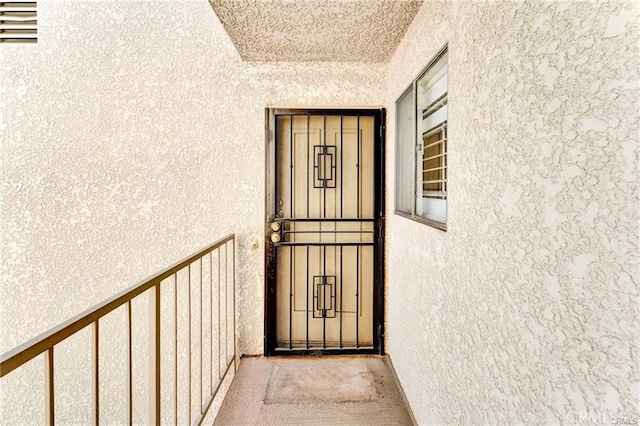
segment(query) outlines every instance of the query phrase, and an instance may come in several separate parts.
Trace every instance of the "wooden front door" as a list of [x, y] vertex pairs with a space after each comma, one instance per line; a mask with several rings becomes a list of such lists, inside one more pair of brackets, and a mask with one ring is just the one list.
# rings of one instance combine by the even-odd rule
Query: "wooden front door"
[[383, 110], [270, 110], [271, 150], [267, 238], [266, 327], [266, 354], [283, 353], [382, 352], [383, 202], [382, 192], [383, 176]]

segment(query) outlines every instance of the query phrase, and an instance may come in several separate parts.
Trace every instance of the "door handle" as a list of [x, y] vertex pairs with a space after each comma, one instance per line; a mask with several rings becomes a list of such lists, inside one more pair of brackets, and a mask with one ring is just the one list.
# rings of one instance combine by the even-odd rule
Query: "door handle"
[[275, 244], [280, 242], [282, 239], [281, 230], [282, 228], [280, 223], [278, 222], [272, 222], [270, 226], [271, 230], [273, 231], [270, 236], [271, 241]]

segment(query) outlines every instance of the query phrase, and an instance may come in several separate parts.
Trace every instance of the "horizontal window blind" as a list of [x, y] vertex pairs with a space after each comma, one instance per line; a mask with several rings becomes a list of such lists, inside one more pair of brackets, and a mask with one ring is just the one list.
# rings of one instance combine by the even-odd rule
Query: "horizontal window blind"
[[11, 1], [0, 2], [0, 43], [37, 43], [37, 2]]

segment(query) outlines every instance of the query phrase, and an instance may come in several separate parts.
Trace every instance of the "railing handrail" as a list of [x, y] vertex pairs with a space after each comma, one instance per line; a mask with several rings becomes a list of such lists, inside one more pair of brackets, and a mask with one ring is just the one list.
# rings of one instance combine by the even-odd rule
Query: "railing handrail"
[[102, 317], [128, 302], [140, 294], [148, 290], [156, 284], [164, 280], [206, 254], [220, 247], [235, 238], [235, 234], [231, 234], [192, 255], [120, 292], [89, 309], [9, 351], [0, 356], [0, 378], [26, 363], [77, 332], [83, 329]]

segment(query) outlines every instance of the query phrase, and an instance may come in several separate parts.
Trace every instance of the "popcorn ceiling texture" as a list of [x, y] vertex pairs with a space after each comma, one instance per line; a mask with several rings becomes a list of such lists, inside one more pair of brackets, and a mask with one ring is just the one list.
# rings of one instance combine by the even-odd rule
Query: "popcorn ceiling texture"
[[345, 62], [387, 62], [421, 5], [423, 1], [405, 0], [345, 0], [263, 0], [259, 1], [209, 0], [242, 58], [248, 61], [322, 61]]
[[[390, 62], [388, 71], [387, 220], [387, 349], [419, 424], [572, 424], [588, 418], [599, 424], [611, 423], [611, 417], [640, 418], [639, 308], [638, 98], [638, 2], [441, 2], [429, 1], [418, 14]], [[443, 232], [393, 214], [394, 102], [428, 62], [447, 42], [449, 47], [449, 169], [448, 232]]]
[[[0, 352], [5, 352], [144, 278], [232, 232], [237, 234], [237, 262], [238, 344], [240, 353], [262, 354], [263, 312], [265, 107], [272, 105], [321, 106], [381, 106], [384, 101], [385, 65], [300, 63], [244, 64], [207, 0], [102, 2], [42, 0], [38, 2], [39, 44], [26, 46], [0, 45], [0, 188], [2, 196], [1, 237]], [[42, 358], [32, 361], [30, 373], [10, 375], [2, 379], [2, 424], [42, 423]], [[71, 388], [72, 376], [57, 381], [59, 400], [55, 419], [62, 424], [89, 418], [91, 395]], [[90, 379], [89, 331], [78, 338], [87, 352], [60, 347], [55, 361]], [[106, 352], [120, 353], [123, 343], [114, 324], [101, 345]], [[103, 401], [122, 400], [123, 386], [104, 391]], [[27, 383], [25, 376], [36, 378], [25, 386], [28, 396], [12, 390], [11, 383]], [[133, 416], [144, 424], [144, 405], [138, 405]], [[21, 407], [17, 418], [8, 414], [11, 406]], [[258, 250], [250, 250], [252, 240], [260, 243]], [[120, 422], [117, 417], [105, 417], [104, 421]], [[117, 324], [122, 318], [109, 319]]]

